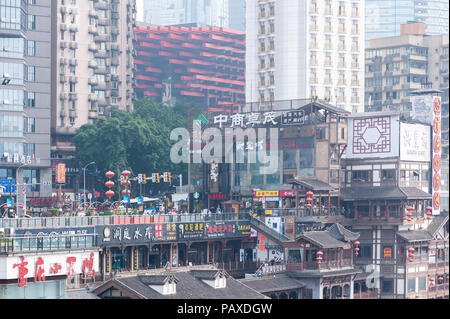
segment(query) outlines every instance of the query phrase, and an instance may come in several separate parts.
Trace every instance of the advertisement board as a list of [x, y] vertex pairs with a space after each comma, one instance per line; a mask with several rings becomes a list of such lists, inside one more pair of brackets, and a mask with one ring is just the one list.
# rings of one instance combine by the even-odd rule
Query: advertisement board
[[47, 236], [52, 237], [50, 236], [73, 235], [91, 235], [95, 233], [95, 226], [88, 226], [84, 227], [71, 227], [51, 228], [19, 229], [15, 229], [14, 232], [15, 237], [36, 236], [46, 237]]
[[433, 118], [433, 129], [432, 152], [432, 169], [433, 167], [432, 176], [432, 201], [433, 215], [437, 215], [440, 214], [440, 199], [441, 177], [441, 151], [442, 147], [441, 142], [441, 120], [442, 102], [440, 96], [433, 96], [432, 102]]
[[409, 161], [429, 162], [431, 160], [430, 145], [430, 126], [420, 124], [400, 123], [400, 160]]
[[399, 115], [393, 114], [394, 115], [380, 116], [375, 116], [369, 117], [366, 115], [359, 117], [350, 117], [348, 123], [348, 145], [345, 157], [348, 158], [382, 158], [399, 156]]
[[428, 125], [432, 125], [433, 119], [433, 96], [429, 95], [421, 95], [417, 96], [411, 96], [412, 109], [411, 116], [412, 120]]
[[66, 165], [63, 163], [58, 163], [56, 166], [55, 178], [55, 182], [58, 183], [66, 183]]

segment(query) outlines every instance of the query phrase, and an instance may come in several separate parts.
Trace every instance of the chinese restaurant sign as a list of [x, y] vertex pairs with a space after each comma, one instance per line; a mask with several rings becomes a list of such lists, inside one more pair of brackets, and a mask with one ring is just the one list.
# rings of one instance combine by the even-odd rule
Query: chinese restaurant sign
[[99, 272], [99, 253], [96, 251], [87, 251], [80, 253], [67, 252], [63, 254], [54, 254], [48, 255], [42, 254], [28, 255], [8, 256], [0, 257], [0, 264], [6, 264], [6, 272], [0, 272], [0, 279], [18, 279], [18, 283], [19, 287], [27, 286], [27, 281], [39, 282], [45, 281], [47, 277], [66, 275], [69, 277], [81, 274], [87, 278], [96, 276], [94, 274]]
[[146, 224], [122, 225], [96, 226], [98, 246], [107, 246], [118, 245], [126, 243], [135, 244], [145, 244], [151, 242], [165, 242], [181, 240], [203, 240], [211, 238], [250, 237], [250, 226], [249, 222], [215, 222], [207, 223], [202, 222], [182, 223], [164, 223]]
[[34, 236], [40, 236], [44, 237], [47, 236], [52, 237], [50, 236], [71, 235], [93, 235], [95, 232], [95, 226], [88, 226], [84, 227], [75, 227], [69, 228], [65, 227], [57, 228], [47, 228], [25, 229], [16, 229], [13, 234], [17, 237]]

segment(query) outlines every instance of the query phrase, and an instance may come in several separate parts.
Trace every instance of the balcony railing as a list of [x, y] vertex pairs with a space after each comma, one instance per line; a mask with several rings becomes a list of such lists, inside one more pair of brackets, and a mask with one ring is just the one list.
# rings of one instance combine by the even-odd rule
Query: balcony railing
[[95, 234], [88, 234], [84, 235], [65, 235], [41, 237], [6, 237], [0, 238], [0, 253], [13, 253], [20, 252], [43, 251], [48, 251], [72, 249], [83, 249], [96, 247]]

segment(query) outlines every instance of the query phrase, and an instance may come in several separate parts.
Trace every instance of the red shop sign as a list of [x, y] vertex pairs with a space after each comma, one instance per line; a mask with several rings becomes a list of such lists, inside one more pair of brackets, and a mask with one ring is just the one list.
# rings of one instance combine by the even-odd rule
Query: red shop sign
[[280, 191], [280, 197], [291, 197], [295, 196], [295, 192], [292, 190], [285, 190], [283, 191], [284, 190]]
[[209, 194], [209, 198], [212, 199], [224, 199], [224, 194], [220, 193], [212, 193], [214, 194]]

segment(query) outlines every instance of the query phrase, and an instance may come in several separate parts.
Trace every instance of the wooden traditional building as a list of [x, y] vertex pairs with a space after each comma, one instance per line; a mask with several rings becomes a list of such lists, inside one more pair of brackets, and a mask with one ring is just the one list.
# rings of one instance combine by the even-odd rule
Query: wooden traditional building
[[286, 269], [291, 277], [298, 279], [305, 284], [306, 288], [311, 289], [313, 299], [353, 299], [353, 282], [355, 275], [363, 271], [355, 268], [353, 264], [354, 242], [359, 238], [359, 234], [349, 231], [339, 224], [334, 224], [323, 231], [313, 231], [305, 232], [296, 238], [295, 242], [290, 242], [283, 245], [285, 251], [286, 261]]

